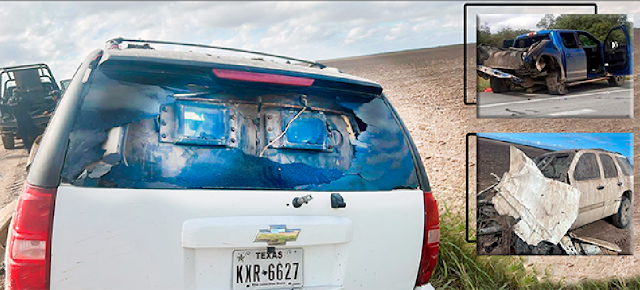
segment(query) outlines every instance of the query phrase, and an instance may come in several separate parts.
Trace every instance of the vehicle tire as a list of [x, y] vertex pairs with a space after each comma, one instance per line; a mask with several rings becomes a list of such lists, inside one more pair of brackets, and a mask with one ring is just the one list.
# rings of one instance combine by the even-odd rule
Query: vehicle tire
[[490, 86], [493, 92], [496, 93], [504, 93], [510, 91], [510, 86], [507, 80], [495, 77], [490, 77]]
[[626, 79], [626, 77], [624, 76], [613, 76], [608, 79], [608, 81], [610, 86], [614, 87], [618, 87], [623, 85]]
[[612, 216], [612, 223], [617, 227], [622, 229], [626, 228], [629, 224], [632, 218], [632, 213], [633, 213], [631, 204], [631, 200], [626, 196], [622, 196], [622, 199], [617, 213]]
[[568, 93], [566, 82], [561, 81], [560, 74], [557, 72], [551, 72], [545, 79], [548, 90], [550, 94], [557, 95], [563, 95], [567, 93]]
[[15, 145], [14, 141], [13, 134], [2, 134], [2, 138], [3, 146], [5, 149], [14, 149]]

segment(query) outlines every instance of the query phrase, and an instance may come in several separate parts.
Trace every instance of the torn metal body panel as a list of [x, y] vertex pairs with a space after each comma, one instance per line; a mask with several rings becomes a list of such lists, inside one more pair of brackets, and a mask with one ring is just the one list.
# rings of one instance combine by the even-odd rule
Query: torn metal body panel
[[618, 246], [612, 243], [602, 240], [590, 237], [581, 237], [569, 232], [568, 235], [569, 236], [577, 242], [583, 244], [588, 244], [596, 246], [615, 253], [616, 254], [621, 253], [622, 249]]
[[535, 77], [540, 76], [547, 64], [540, 60], [545, 56], [560, 57], [554, 53], [558, 48], [549, 40], [542, 40], [526, 48], [499, 48], [486, 45], [478, 45], [479, 64], [496, 69], [501, 69], [510, 71], [521, 77], [528, 76]]
[[560, 239], [560, 240], [559, 244], [565, 252], [569, 255], [578, 255], [579, 253], [578, 251], [572, 242], [570, 237], [566, 235]]
[[493, 47], [486, 45], [479, 45], [478, 47], [479, 63], [490, 68], [503, 69], [520, 70], [525, 68], [525, 64], [523, 61], [523, 55], [526, 51], [523, 49], [504, 49]]
[[511, 146], [510, 157], [510, 171], [505, 173], [500, 182], [495, 188], [498, 194], [491, 199], [499, 215], [509, 215], [519, 220], [514, 227], [514, 232], [523, 240], [531, 245], [535, 245], [542, 241], [547, 241], [556, 245], [566, 233], [578, 216], [578, 205], [580, 198], [580, 191], [570, 185], [547, 178], [542, 174], [534, 162], [514, 146]]

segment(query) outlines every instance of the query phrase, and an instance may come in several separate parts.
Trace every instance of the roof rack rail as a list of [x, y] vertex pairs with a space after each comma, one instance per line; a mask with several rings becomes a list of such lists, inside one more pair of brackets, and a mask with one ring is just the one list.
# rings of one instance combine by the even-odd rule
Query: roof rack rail
[[123, 42], [128, 42], [151, 43], [159, 44], [180, 45], [216, 49], [255, 54], [259, 55], [272, 57], [301, 62], [309, 64], [313, 67], [316, 66], [323, 70], [326, 66], [322, 64], [315, 61], [304, 60], [290, 57], [277, 55], [266, 53], [254, 51], [232, 48], [199, 44], [186, 43], [167, 41], [150, 40], [136, 39], [128, 39], [120, 37], [106, 41], [107, 49], [115, 45], [119, 45]]
[[0, 71], [8, 71], [13, 70], [22, 69], [39, 68], [48, 67], [47, 65], [43, 63], [38, 63], [40, 64], [35, 64], [21, 65], [6, 67], [0, 67]]

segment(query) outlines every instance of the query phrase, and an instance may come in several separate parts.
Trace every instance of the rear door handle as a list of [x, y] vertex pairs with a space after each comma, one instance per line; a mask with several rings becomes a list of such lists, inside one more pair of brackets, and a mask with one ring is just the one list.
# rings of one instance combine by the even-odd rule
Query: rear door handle
[[604, 186], [601, 185], [596, 188], [599, 190], [605, 189], [604, 188]]

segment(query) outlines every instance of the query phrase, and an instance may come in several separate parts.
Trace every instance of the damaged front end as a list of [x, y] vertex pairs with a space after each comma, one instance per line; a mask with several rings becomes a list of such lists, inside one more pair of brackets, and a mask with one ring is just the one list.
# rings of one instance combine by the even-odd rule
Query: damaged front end
[[571, 227], [578, 217], [581, 192], [578, 188], [560, 181], [564, 176], [560, 173], [550, 176], [550, 166], [544, 167], [544, 174], [534, 162], [516, 147], [510, 146], [510, 169], [492, 186], [480, 192], [478, 196], [478, 254], [532, 254], [537, 255], [560, 254], [578, 255], [609, 254], [618, 254], [623, 250], [611, 243], [592, 238], [580, 237], [570, 232]]
[[274, 189], [287, 190], [346, 191], [387, 190], [418, 187], [418, 181], [408, 141], [382, 96], [341, 91], [331, 91], [300, 87], [268, 85], [226, 81], [218, 78], [208, 70], [195, 69], [165, 70], [160, 73], [147, 70], [131, 71], [115, 66], [104, 66], [93, 73], [91, 85], [71, 134], [62, 177], [63, 182], [79, 186], [124, 188], [245, 189]]

